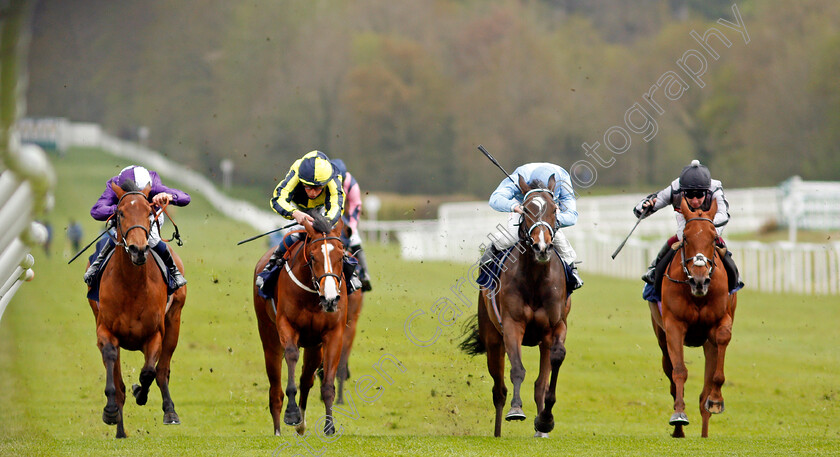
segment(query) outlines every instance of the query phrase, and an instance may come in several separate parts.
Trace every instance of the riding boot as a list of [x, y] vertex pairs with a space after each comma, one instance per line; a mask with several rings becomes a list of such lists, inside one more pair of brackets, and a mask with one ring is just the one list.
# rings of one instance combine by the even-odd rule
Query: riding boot
[[358, 276], [357, 271], [357, 263], [348, 260], [347, 256], [343, 261], [343, 272], [346, 283], [347, 291], [348, 296], [363, 286], [363, 285]]
[[500, 251], [495, 247], [495, 244], [491, 243], [489, 247], [485, 249], [485, 250], [480, 260], [479, 265], [481, 267], [488, 266], [485, 268], [489, 268], [489, 264], [495, 262], [495, 260]]
[[654, 284], [655, 278], [656, 267], [668, 251], [670, 249], [670, 245], [666, 242], [660, 250], [655, 259], [650, 265], [648, 271], [640, 278], [645, 282], [649, 284]]
[[734, 272], [735, 280], [729, 282], [729, 286], [730, 290], [739, 289], [744, 287], [744, 283], [742, 281], [737, 267], [732, 256], [731, 252], [727, 249], [725, 253], [722, 257], [722, 261], [727, 272]]
[[368, 270], [368, 266], [365, 254], [361, 246], [362, 245], [355, 245], [350, 248], [357, 260], [359, 265], [359, 278], [361, 281], [361, 291], [366, 292], [372, 290], [371, 282]]
[[285, 263], [285, 259], [284, 258], [286, 250], [283, 242], [281, 242], [274, 251], [264, 268], [257, 276], [255, 283], [257, 287], [262, 288], [264, 284], [265, 278], [272, 269], [276, 266], [282, 267]]
[[105, 258], [114, 250], [115, 246], [114, 242], [109, 238], [107, 242], [93, 262], [86, 271], [83, 277], [85, 283], [90, 286], [94, 283], [95, 278], [98, 276], [101, 265]]
[[572, 284], [572, 290], [576, 290], [580, 288], [584, 285], [584, 282], [580, 276], [578, 272], [577, 266], [573, 263], [572, 264], [571, 275], [574, 280], [574, 284]]
[[168, 270], [170, 278], [174, 281], [174, 288], [177, 289], [187, 284], [187, 280], [183, 276], [179, 270], [167, 246], [163, 241], [159, 241], [152, 249], [157, 253], [166, 266]]

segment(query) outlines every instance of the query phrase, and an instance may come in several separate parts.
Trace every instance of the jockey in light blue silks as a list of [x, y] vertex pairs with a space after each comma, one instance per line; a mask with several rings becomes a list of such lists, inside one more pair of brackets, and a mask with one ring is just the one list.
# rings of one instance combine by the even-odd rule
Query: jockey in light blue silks
[[[572, 226], [576, 224], [578, 217], [575, 198], [569, 173], [560, 166], [549, 163], [528, 163], [517, 168], [510, 176], [516, 181], [520, 175], [528, 184], [534, 181], [540, 181], [545, 186], [553, 175], [557, 184], [553, 190], [554, 198], [557, 208], [553, 244], [559, 253], [562, 260], [572, 267], [575, 284], [572, 284], [572, 290], [580, 288], [583, 284], [575, 266], [576, 254], [574, 250], [560, 228]], [[481, 263], [483, 265], [494, 260], [497, 253], [515, 245], [518, 240], [518, 228], [523, 212], [520, 206], [524, 199], [524, 195], [515, 182], [505, 178], [490, 196], [489, 205], [497, 211], [509, 213], [506, 229], [495, 233], [492, 237], [493, 242], [482, 258]]]

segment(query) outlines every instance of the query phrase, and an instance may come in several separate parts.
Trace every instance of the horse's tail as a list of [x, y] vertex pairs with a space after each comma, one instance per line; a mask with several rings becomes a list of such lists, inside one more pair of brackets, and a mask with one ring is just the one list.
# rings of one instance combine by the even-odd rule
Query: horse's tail
[[462, 336], [464, 336], [463, 341], [459, 344], [459, 348], [468, 355], [474, 356], [480, 354], [486, 353], [486, 347], [479, 334], [479, 330], [478, 315], [475, 315], [464, 323]]

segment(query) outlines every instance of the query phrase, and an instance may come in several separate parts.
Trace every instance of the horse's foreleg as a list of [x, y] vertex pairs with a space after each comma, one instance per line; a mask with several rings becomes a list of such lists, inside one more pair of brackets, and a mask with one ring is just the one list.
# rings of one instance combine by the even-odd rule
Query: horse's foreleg
[[523, 326], [515, 321], [509, 320], [504, 322], [504, 343], [506, 352], [511, 365], [510, 374], [510, 378], [513, 385], [513, 396], [510, 409], [505, 418], [507, 421], [516, 420], [524, 420], [526, 417], [522, 409], [523, 404], [521, 399], [520, 392], [521, 385], [525, 378], [526, 371], [521, 359], [521, 344], [524, 332]]
[[178, 342], [180, 327], [180, 317], [183, 301], [179, 304], [174, 302], [172, 307], [165, 317], [165, 328], [160, 359], [157, 364], [156, 373], [156, 382], [161, 392], [162, 400], [162, 409], [164, 413], [163, 423], [166, 425], [176, 425], [181, 423], [178, 415], [175, 410], [174, 404], [168, 386], [170, 378], [170, 365], [173, 354]]
[[[106, 405], [103, 411], [103, 422], [109, 425], [122, 424], [122, 412], [117, 399], [117, 385], [115, 381], [115, 369], [119, 360], [119, 355], [118, 340], [107, 330], [100, 326], [97, 329], [97, 344], [102, 355], [103, 361], [106, 371], [106, 386], [104, 391], [106, 398]], [[124, 431], [118, 426], [117, 433], [117, 438], [121, 438], [125, 437]]]
[[[534, 399], [537, 411], [537, 416], [542, 413], [545, 407], [545, 400], [549, 382], [549, 378], [551, 371], [551, 365], [549, 356], [550, 352], [550, 343], [542, 342], [539, 345], [540, 358], [539, 361], [539, 372], [534, 384]], [[535, 420], [538, 420], [538, 416]]]
[[126, 388], [121, 373], [121, 360], [119, 348], [117, 350], [117, 359], [114, 368], [114, 379], [116, 390], [116, 400], [120, 413], [117, 425], [116, 436], [118, 438], [125, 438], [126, 436], [124, 428], [123, 415], [124, 408], [126, 397]]
[[142, 351], [145, 357], [145, 362], [139, 376], [140, 386], [136, 385], [132, 386], [133, 394], [138, 405], [145, 405], [148, 399], [149, 388], [156, 377], [156, 365], [160, 357], [162, 344], [162, 336], [161, 332], [157, 332], [145, 342]]
[[305, 412], [307, 408], [309, 391], [314, 384], [315, 378], [315, 373], [322, 361], [321, 347], [311, 347], [303, 350], [303, 365], [300, 378], [300, 394], [299, 407], [301, 410], [302, 419], [300, 424], [296, 426], [297, 433], [302, 436], [305, 432], [306, 422]]
[[326, 417], [324, 429], [325, 435], [330, 436], [334, 434], [336, 430], [335, 425], [335, 419], [333, 413], [333, 403], [335, 399], [335, 385], [334, 383], [339, 362], [341, 357], [343, 337], [343, 332], [339, 329], [332, 332], [332, 335], [325, 336], [323, 360], [324, 362], [324, 376], [321, 387], [321, 396], [325, 406], [325, 413]]
[[550, 371], [550, 378], [544, 399], [544, 407], [540, 413], [535, 419], [535, 429], [538, 435], [536, 436], [545, 436], [552, 431], [554, 426], [553, 413], [553, 407], [556, 402], [556, 390], [559, 370], [566, 356], [566, 350], [564, 344], [566, 328], [564, 321], [550, 345], [548, 352], [548, 359], [549, 365], [546, 370], [542, 365], [542, 353], [541, 356], [541, 377], [542, 375], [542, 370]]
[[287, 367], [287, 384], [285, 392], [288, 401], [284, 417], [284, 424], [292, 426], [296, 426], [301, 423], [302, 418], [300, 410], [296, 402], [297, 387], [294, 377], [296, 365], [299, 358], [299, 349], [295, 341], [288, 341], [285, 347], [284, 355]]
[[[719, 326], [712, 331], [711, 337], [714, 343], [709, 350], [715, 351], [714, 356], [714, 370], [710, 380], [710, 390], [709, 394], [701, 408], [712, 414], [718, 414], [724, 412], [724, 401], [721, 389], [725, 381], [724, 367], [725, 355], [726, 350], [731, 339], [731, 329], [732, 321], [731, 316], [727, 313], [724, 317]], [[707, 429], [702, 436], [707, 437]]]
[[708, 426], [711, 413], [706, 409], [705, 404], [712, 389], [713, 377], [716, 364], [717, 351], [712, 341], [708, 340], [703, 345], [705, 360], [704, 385], [699, 400], [699, 407], [702, 420], [702, 424], [701, 437], [708, 437]]
[[687, 425], [689, 422], [685, 413], [684, 390], [685, 383], [687, 379], [687, 370], [684, 360], [684, 341], [686, 329], [684, 324], [666, 318], [664, 320], [667, 350], [669, 355], [672, 367], [672, 381], [674, 385], [674, 412], [669, 420], [670, 425], [675, 426], [673, 437], [683, 437], [682, 426]]

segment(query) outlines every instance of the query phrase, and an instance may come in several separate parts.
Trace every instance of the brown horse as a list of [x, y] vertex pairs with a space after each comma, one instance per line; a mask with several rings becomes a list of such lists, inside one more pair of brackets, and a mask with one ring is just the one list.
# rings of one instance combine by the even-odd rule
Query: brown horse
[[682, 199], [680, 209], [686, 220], [683, 241], [667, 268], [662, 287], [662, 308], [661, 315], [656, 302], [649, 302], [653, 326], [662, 354], [662, 367], [670, 382], [670, 389], [674, 402], [674, 412], [669, 421], [674, 428], [673, 437], [685, 437], [683, 427], [689, 423], [685, 413], [684, 388], [687, 377], [687, 371], [684, 359], [683, 346], [695, 347], [703, 346], [705, 357], [705, 370], [704, 385], [699, 399], [702, 422], [701, 437], [708, 437], [708, 426], [710, 415], [724, 412], [724, 402], [721, 391], [724, 380], [724, 359], [727, 346], [730, 341], [737, 298], [736, 294], [729, 295], [727, 274], [715, 245], [717, 235], [713, 220], [717, 207], [714, 199], [708, 212], [689, 208], [686, 200]]
[[335, 404], [344, 404], [343, 394], [345, 381], [349, 378], [350, 374], [349, 367], [349, 358], [356, 332], [358, 321], [363, 303], [363, 293], [360, 288], [348, 296], [347, 322], [344, 333], [341, 355], [337, 372], [338, 388]]
[[[114, 218], [118, 244], [109, 262], [102, 271], [100, 283], [99, 302], [89, 300], [96, 322], [97, 344], [101, 352], [106, 370], [106, 405], [103, 412], [103, 421], [109, 425], [117, 425], [116, 438], [124, 438], [123, 409], [126, 396], [124, 383], [121, 376], [120, 349], [143, 351], [145, 362], [139, 377], [140, 385], [134, 385], [132, 391], [138, 405], [145, 405], [152, 380], [156, 380], [163, 398], [164, 424], [180, 424], [169, 392], [170, 362], [178, 341], [180, 326], [180, 314], [186, 299], [186, 287], [180, 287], [167, 301], [167, 285], [155, 261], [147, 262], [149, 248], [150, 217], [153, 213], [148, 198], [150, 186], [140, 191], [129, 182], [122, 188], [111, 184], [119, 200]], [[184, 272], [180, 258], [172, 251], [173, 257], [179, 269]]]
[[[314, 383], [315, 372], [323, 361], [324, 379], [321, 386], [321, 395], [326, 407], [325, 434], [332, 435], [336, 431], [331, 408], [336, 394], [334, 383], [341, 356], [345, 328], [347, 321], [347, 297], [343, 269], [344, 248], [339, 237], [342, 223], [333, 228], [321, 215], [314, 213], [315, 223], [305, 223], [306, 239], [289, 248], [290, 256], [279, 276], [273, 301], [263, 299], [254, 284], [254, 303], [270, 386], [269, 393], [269, 407], [273, 419], [275, 435], [280, 435], [281, 414], [284, 398], [282, 387], [282, 361], [286, 361], [288, 373], [285, 393], [289, 401], [282, 419], [285, 424], [295, 426], [298, 433], [303, 435], [305, 430], [305, 413], [309, 391]], [[294, 377], [295, 368], [299, 358], [299, 348], [305, 348], [300, 380], [300, 407], [295, 401], [297, 390]], [[273, 252], [273, 248], [264, 254], [255, 267], [254, 278], [261, 272]]]
[[[501, 436], [502, 411], [508, 394], [504, 381], [504, 357], [506, 352], [511, 364], [510, 376], [514, 389], [511, 408], [505, 417], [507, 421], [525, 419], [520, 396], [520, 388], [526, 374], [521, 358], [521, 346], [540, 346], [540, 366], [534, 389], [534, 398], [537, 409], [534, 425], [537, 437], [547, 437], [554, 426], [552, 410], [555, 403], [558, 372], [566, 353], [564, 344], [567, 330], [566, 320], [571, 306], [566, 294], [565, 270], [562, 262], [556, 254], [551, 241], [554, 234], [556, 205], [553, 199], [555, 180], [553, 176], [545, 189], [540, 182], [526, 183], [520, 175], [518, 186], [525, 196], [521, 206], [525, 212], [519, 231], [519, 241], [505, 261], [497, 290], [480, 287], [477, 316], [466, 327], [467, 336], [460, 346], [462, 350], [471, 355], [486, 353], [488, 370], [494, 382], [492, 393], [496, 412], [494, 436]], [[499, 304], [498, 315], [492, 306], [497, 300]]]

